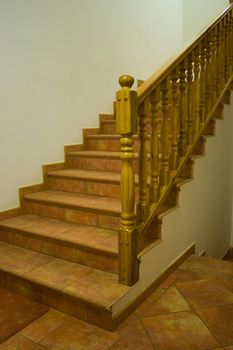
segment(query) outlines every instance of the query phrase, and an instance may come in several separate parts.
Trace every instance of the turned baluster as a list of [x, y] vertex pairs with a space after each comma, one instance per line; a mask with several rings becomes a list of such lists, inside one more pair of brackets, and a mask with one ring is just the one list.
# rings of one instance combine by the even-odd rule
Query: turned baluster
[[134, 82], [134, 78], [126, 75], [120, 77], [119, 81], [121, 88], [116, 95], [116, 130], [121, 136], [121, 159], [122, 163], [121, 174], [121, 221], [119, 235], [119, 282], [126, 285], [132, 285], [137, 281], [138, 277], [137, 246], [137, 235], [135, 213], [135, 190], [133, 164], [133, 160], [134, 156], [133, 151], [133, 136], [137, 130], [136, 122], [137, 120], [137, 115], [136, 111], [137, 107], [137, 92], [130, 90]]
[[179, 71], [179, 81], [180, 99], [179, 120], [179, 136], [178, 149], [179, 157], [183, 157], [185, 155], [186, 149], [186, 78], [184, 61], [183, 60], [180, 64]]
[[161, 161], [162, 161], [160, 173], [160, 187], [163, 192], [163, 188], [168, 184], [170, 178], [169, 161], [169, 138], [168, 117], [169, 113], [168, 94], [168, 90], [169, 82], [168, 78], [166, 78], [162, 81], [161, 86], [161, 103], [162, 109], [161, 107], [162, 117], [162, 148]]
[[206, 41], [206, 71], [205, 80], [206, 78], [205, 85], [205, 111], [206, 113], [205, 118], [207, 118], [209, 111], [210, 113], [211, 107], [211, 58], [212, 60], [211, 51], [211, 42], [210, 33], [208, 33], [205, 39]]
[[137, 206], [137, 215], [138, 221], [143, 221], [147, 218], [149, 211], [149, 207], [147, 191], [148, 168], [148, 164], [147, 135], [147, 129], [148, 107], [148, 100], [144, 100], [138, 108], [139, 122], [139, 136], [140, 140], [139, 163], [139, 200]]
[[216, 47], [217, 43], [216, 42], [217, 38], [216, 33], [216, 27], [214, 27], [211, 33], [211, 43], [212, 41], [211, 50], [211, 82], [210, 86], [211, 96], [211, 108], [213, 107], [216, 101], [217, 96], [216, 81], [217, 68], [216, 59]]
[[178, 168], [178, 99], [179, 101], [178, 92], [178, 68], [176, 67], [171, 74], [171, 96], [172, 100], [171, 113], [171, 138], [172, 136], [171, 143], [171, 148], [170, 167], [173, 172], [174, 171]]
[[225, 85], [225, 49], [225, 30], [224, 19], [222, 19], [220, 23], [220, 70], [221, 88], [221, 93]]
[[150, 202], [153, 203], [157, 202], [159, 198], [159, 158], [158, 160], [159, 154], [158, 128], [159, 120], [159, 109], [158, 105], [160, 100], [159, 93], [159, 89], [158, 87], [151, 93], [150, 97], [151, 109], [151, 128], [152, 126], [151, 135], [151, 151], [150, 155], [151, 169], [150, 195]]
[[186, 106], [187, 116], [186, 120], [187, 136], [187, 146], [188, 146], [192, 143], [193, 137], [193, 93], [195, 90], [193, 91], [193, 53], [191, 52], [188, 56], [186, 60], [186, 68], [185, 66], [187, 73], [187, 85], [186, 102]]
[[194, 50], [194, 73], [193, 94], [193, 100], [194, 118], [193, 137], [194, 137], [199, 133], [201, 122], [201, 112], [200, 108], [201, 104], [200, 102], [201, 98], [200, 73], [201, 64], [200, 59], [200, 46], [196, 46]]
[[205, 40], [202, 40], [199, 47], [200, 53], [200, 66], [201, 70], [200, 75], [200, 100], [199, 104], [200, 116], [200, 123], [202, 126], [204, 122], [207, 114], [207, 111], [205, 103], [205, 99], [206, 77], [206, 47]]
[[216, 71], [215, 75], [216, 85], [216, 97], [218, 98], [220, 94], [221, 90], [221, 59], [220, 44], [221, 42], [220, 23], [218, 23], [216, 29]]
[[231, 30], [230, 41], [230, 59], [231, 75], [233, 72], [233, 10], [231, 10], [230, 13], [230, 26]]

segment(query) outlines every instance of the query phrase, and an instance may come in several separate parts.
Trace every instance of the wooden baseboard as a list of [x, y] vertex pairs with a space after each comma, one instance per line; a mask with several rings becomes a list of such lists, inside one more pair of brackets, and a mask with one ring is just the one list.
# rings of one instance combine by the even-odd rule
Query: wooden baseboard
[[21, 210], [18, 206], [17, 208], [8, 209], [3, 211], [0, 211], [0, 221], [11, 218], [12, 217], [17, 216], [21, 214]]
[[226, 253], [223, 258], [223, 260], [226, 260], [233, 259], [233, 247], [230, 247]]
[[143, 293], [136, 298], [133, 302], [126, 306], [126, 308], [117, 315], [116, 316], [113, 320], [113, 329], [114, 329], [124, 321], [142, 302], [156, 289], [157, 289], [162, 282], [169, 277], [169, 275], [175, 271], [189, 256], [195, 254], [195, 243], [194, 243], [189, 247], [174, 260], [160, 275], [151, 285], [147, 287]]

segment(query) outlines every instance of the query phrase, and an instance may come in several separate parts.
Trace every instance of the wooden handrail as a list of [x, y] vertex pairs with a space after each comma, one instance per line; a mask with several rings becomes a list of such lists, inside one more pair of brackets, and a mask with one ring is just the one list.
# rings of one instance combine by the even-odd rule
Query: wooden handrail
[[[122, 76], [120, 80], [121, 90], [117, 92], [116, 111], [117, 130], [121, 135], [121, 157], [122, 161], [121, 184], [121, 201], [122, 205], [121, 220], [121, 227], [119, 233], [119, 282], [130, 286], [138, 280], [138, 272], [137, 247], [140, 239], [149, 229], [173, 187], [177, 177], [179, 176], [189, 160], [198, 142], [212, 118], [233, 78], [233, 3], [215, 21], [189, 44], [177, 55], [170, 60], [138, 88], [137, 92], [130, 90], [134, 79], [129, 76]], [[135, 201], [134, 170], [135, 166], [133, 154], [133, 136], [136, 132], [136, 125], [138, 119], [138, 131], [140, 146], [138, 165], [139, 191], [137, 205]]]

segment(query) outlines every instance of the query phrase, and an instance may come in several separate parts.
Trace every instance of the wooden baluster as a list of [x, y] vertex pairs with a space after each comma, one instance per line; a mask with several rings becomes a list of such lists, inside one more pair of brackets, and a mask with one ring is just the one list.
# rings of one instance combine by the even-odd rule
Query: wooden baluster
[[171, 117], [171, 134], [172, 138], [170, 163], [170, 167], [171, 171], [175, 171], [178, 167], [178, 68], [176, 67], [171, 74], [171, 92], [172, 96]]
[[206, 114], [205, 118], [207, 118], [209, 113], [211, 109], [211, 43], [210, 34], [208, 33], [205, 39], [206, 41], [206, 74], [205, 79], [206, 77], [205, 88], [205, 107]]
[[222, 19], [220, 23], [220, 62], [221, 60], [220, 68], [221, 66], [220, 70], [221, 88], [221, 93], [225, 85], [225, 52], [224, 54], [225, 48], [225, 30], [224, 19]]
[[216, 101], [217, 96], [216, 81], [216, 73], [217, 75], [216, 68], [216, 42], [217, 38], [216, 33], [216, 27], [214, 27], [211, 32], [211, 43], [212, 41], [211, 50], [211, 83], [210, 87], [211, 95], [211, 109], [212, 109]]
[[230, 12], [226, 15], [227, 17], [227, 58], [226, 56], [227, 64], [227, 70], [228, 72], [227, 77], [227, 81], [229, 80], [231, 73], [231, 23]]
[[194, 50], [194, 73], [193, 94], [193, 101], [194, 117], [193, 138], [199, 133], [201, 122], [201, 112], [200, 108], [201, 104], [200, 102], [201, 98], [200, 96], [201, 92], [200, 79], [200, 63], [201, 65], [200, 58], [200, 46], [196, 46]]
[[221, 35], [220, 30], [220, 23], [218, 23], [216, 29], [216, 73], [215, 77], [216, 83], [216, 97], [218, 98], [220, 94], [221, 90], [221, 61], [220, 56], [221, 58], [220, 45], [221, 40], [220, 35]]
[[202, 40], [202, 41], [199, 48], [201, 56], [200, 59], [201, 72], [200, 75], [200, 101], [199, 105], [200, 115], [200, 122], [202, 126], [206, 118], [207, 112], [206, 106], [205, 102], [206, 102], [205, 98], [206, 78], [205, 80], [206, 74], [206, 47], [205, 40]]
[[231, 10], [230, 13], [230, 26], [231, 30], [230, 45], [230, 54], [231, 60], [230, 58], [231, 75], [233, 72], [233, 10]]
[[187, 85], [186, 104], [187, 118], [186, 118], [187, 138], [187, 146], [191, 145], [193, 138], [193, 53], [190, 53], [187, 58], [186, 68], [187, 72]]
[[162, 81], [161, 86], [161, 100], [162, 106], [161, 110], [162, 114], [162, 154], [161, 158], [162, 162], [160, 174], [160, 179], [161, 191], [163, 191], [163, 188], [168, 185], [169, 179], [170, 179], [169, 162], [169, 136], [168, 119], [169, 109], [168, 96], [168, 92], [169, 82], [168, 78], [166, 78]]
[[149, 211], [149, 206], [147, 192], [148, 168], [148, 161], [147, 138], [147, 126], [148, 100], [142, 102], [138, 109], [139, 121], [139, 134], [140, 140], [139, 163], [139, 201], [137, 205], [137, 215], [138, 221], [143, 221], [147, 218]]
[[136, 122], [137, 120], [137, 115], [136, 111], [137, 107], [137, 92], [130, 90], [134, 82], [133, 78], [129, 76], [120, 76], [119, 81], [122, 88], [116, 93], [116, 130], [121, 136], [121, 158], [122, 162], [121, 175], [121, 222], [119, 234], [119, 282], [126, 285], [133, 285], [138, 279], [137, 243], [137, 236], [135, 212], [135, 190], [133, 164], [133, 136], [137, 130]]
[[159, 158], [158, 160], [159, 154], [159, 148], [158, 133], [159, 113], [159, 109], [158, 105], [160, 100], [159, 91], [159, 87], [158, 87], [151, 93], [150, 97], [151, 109], [151, 125], [152, 129], [151, 134], [151, 152], [150, 157], [151, 167], [151, 171], [150, 194], [150, 201], [151, 203], [155, 203], [158, 201], [159, 197]]
[[180, 99], [180, 108], [179, 112], [180, 116], [179, 121], [179, 135], [178, 150], [179, 156], [180, 158], [184, 156], [186, 151], [186, 78], [184, 61], [183, 60], [180, 64], [179, 71], [179, 79]]

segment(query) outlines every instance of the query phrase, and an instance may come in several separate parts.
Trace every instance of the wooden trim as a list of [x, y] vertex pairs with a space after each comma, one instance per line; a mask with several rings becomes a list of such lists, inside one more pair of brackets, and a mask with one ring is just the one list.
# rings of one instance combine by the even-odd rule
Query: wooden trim
[[233, 259], [233, 247], [230, 247], [227, 251], [222, 259], [225, 260]]
[[21, 209], [18, 207], [14, 208], [1, 211], [0, 212], [0, 221], [13, 217], [17, 216], [21, 214]]
[[195, 254], [195, 243], [194, 243], [189, 247], [167, 266], [167, 267], [157, 278], [151, 285], [147, 287], [143, 293], [138, 296], [135, 300], [126, 306], [124, 310], [114, 317], [113, 321], [113, 330], [123, 322], [141, 303], [156, 289], [157, 289], [162, 282], [169, 277], [169, 275], [175, 271], [189, 256]]

